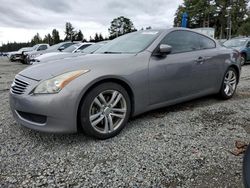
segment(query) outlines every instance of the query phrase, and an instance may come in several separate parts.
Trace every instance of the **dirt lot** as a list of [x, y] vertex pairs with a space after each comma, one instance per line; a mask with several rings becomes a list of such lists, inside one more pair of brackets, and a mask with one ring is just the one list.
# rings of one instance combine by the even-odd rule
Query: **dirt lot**
[[131, 120], [121, 134], [109, 140], [101, 141], [90, 138], [81, 133], [65, 135], [44, 134], [21, 127], [13, 119], [9, 109], [8, 96], [8, 89], [15, 75], [27, 66], [17, 63], [11, 63], [6, 59], [0, 57], [0, 180], [0, 187], [132, 187], [242, 187], [242, 155], [235, 156], [229, 152], [234, 149], [236, 140], [249, 142], [250, 138], [250, 65], [243, 67], [241, 79], [236, 95], [230, 101], [222, 101], [213, 96], [206, 97], [201, 99], [147, 113]]

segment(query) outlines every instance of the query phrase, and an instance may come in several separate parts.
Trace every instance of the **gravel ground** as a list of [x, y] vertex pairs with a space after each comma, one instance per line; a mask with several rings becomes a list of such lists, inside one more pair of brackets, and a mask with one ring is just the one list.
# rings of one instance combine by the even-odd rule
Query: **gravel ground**
[[11, 63], [0, 57], [0, 169], [0, 187], [173, 187], [242, 187], [242, 155], [234, 156], [229, 151], [234, 150], [235, 140], [250, 142], [250, 65], [243, 67], [241, 79], [237, 93], [233, 99], [226, 101], [222, 101], [213, 96], [207, 97], [182, 104], [150, 112], [142, 115], [131, 120], [123, 131], [116, 137], [108, 140], [102, 141], [87, 137], [82, 133], [67, 135], [46, 134], [30, 130], [19, 126], [14, 120], [9, 109], [8, 96], [8, 89], [15, 74], [27, 66], [17, 63]]

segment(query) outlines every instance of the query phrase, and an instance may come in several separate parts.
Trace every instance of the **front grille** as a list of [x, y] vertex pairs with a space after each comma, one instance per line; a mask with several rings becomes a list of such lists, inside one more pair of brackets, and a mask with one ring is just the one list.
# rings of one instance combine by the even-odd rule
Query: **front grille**
[[15, 78], [11, 86], [11, 92], [15, 94], [20, 95], [24, 93], [29, 84], [26, 82], [19, 79]]

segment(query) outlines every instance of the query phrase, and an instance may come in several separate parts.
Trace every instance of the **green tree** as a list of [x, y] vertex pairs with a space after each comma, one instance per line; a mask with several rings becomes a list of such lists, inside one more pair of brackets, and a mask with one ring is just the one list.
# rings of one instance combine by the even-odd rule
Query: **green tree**
[[53, 44], [53, 40], [50, 33], [49, 33], [46, 35], [45, 36], [43, 40], [43, 42], [48, 44], [51, 45]]
[[95, 34], [94, 39], [95, 42], [99, 42], [100, 40], [99, 41], [99, 36], [96, 32]]
[[33, 45], [37, 44], [42, 43], [42, 40], [38, 32], [32, 39], [31, 42], [32, 46]]
[[58, 31], [55, 29], [53, 29], [52, 32], [52, 39], [53, 43], [51, 44], [56, 44], [60, 42], [60, 38], [59, 31]]
[[250, 36], [250, 18], [248, 18], [239, 28], [237, 32], [238, 35], [246, 36]]
[[232, 29], [232, 35], [236, 34], [239, 28], [244, 22], [247, 16], [247, 4], [250, 0], [191, 0], [193, 1], [188, 0], [184, 0], [183, 4], [179, 6], [176, 12], [174, 20], [174, 26], [181, 26], [182, 13], [187, 12], [188, 14], [188, 28], [207, 27], [214, 27], [216, 32], [215, 36], [219, 38], [224, 38], [227, 36], [228, 28], [229, 15], [231, 15]]
[[75, 38], [76, 41], [83, 41], [84, 37], [81, 30], [79, 30], [76, 35]]
[[103, 41], [104, 39], [101, 33], [99, 35], [99, 41]]
[[74, 28], [70, 22], [66, 22], [65, 29], [65, 40], [64, 38], [65, 41], [69, 40], [73, 41], [75, 38], [76, 32]]
[[110, 34], [110, 39], [112, 39], [127, 33], [129, 33], [137, 30], [135, 29], [134, 25], [130, 19], [123, 16], [119, 16], [121, 17], [118, 17], [112, 20], [110, 28], [108, 29]]
[[95, 42], [95, 40], [90, 36], [89, 42]]

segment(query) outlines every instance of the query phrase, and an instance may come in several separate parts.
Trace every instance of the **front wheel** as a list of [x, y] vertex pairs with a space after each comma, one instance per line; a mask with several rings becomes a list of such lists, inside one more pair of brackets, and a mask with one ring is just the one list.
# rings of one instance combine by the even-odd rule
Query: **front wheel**
[[236, 90], [238, 81], [238, 77], [237, 72], [234, 68], [230, 67], [227, 71], [225, 75], [224, 76], [224, 77], [220, 92], [220, 96], [224, 99], [228, 99], [232, 98]]
[[105, 139], [110, 138], [117, 135], [124, 127], [129, 119], [131, 108], [130, 99], [128, 94], [126, 90], [120, 85], [115, 83], [110, 82], [108, 83], [104, 83], [99, 85], [91, 90], [84, 98], [81, 104], [80, 109], [80, 121], [84, 132], [89, 135], [95, 137], [99, 139]]

